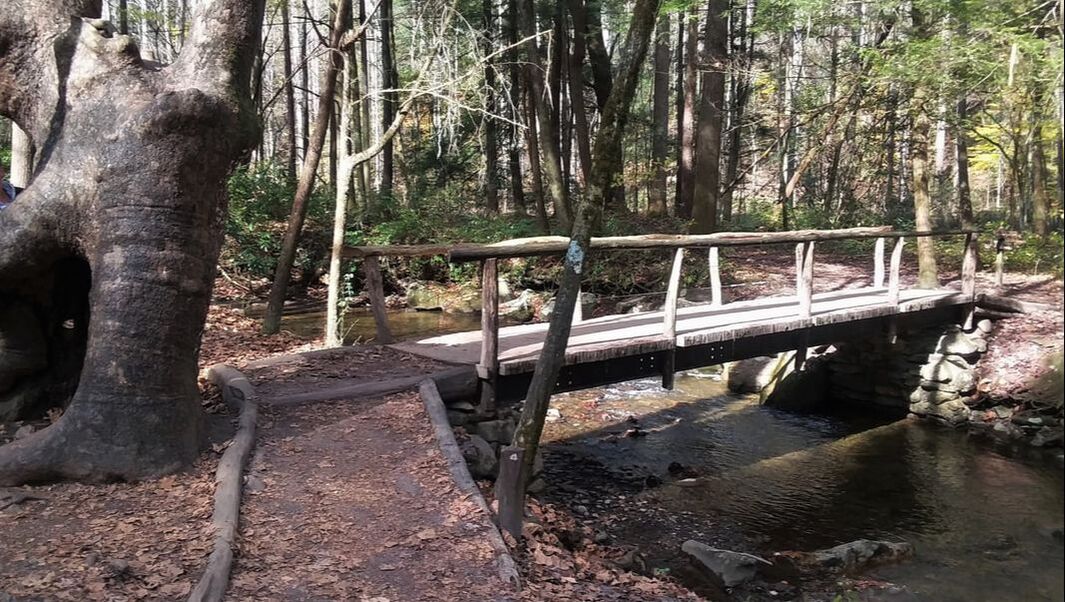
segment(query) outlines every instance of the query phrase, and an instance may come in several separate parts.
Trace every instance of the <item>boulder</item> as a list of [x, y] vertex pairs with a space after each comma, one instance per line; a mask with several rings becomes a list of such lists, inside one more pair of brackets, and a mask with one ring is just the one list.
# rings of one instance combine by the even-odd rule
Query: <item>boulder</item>
[[963, 398], [958, 398], [937, 404], [924, 401], [910, 404], [910, 412], [920, 416], [939, 418], [953, 425], [960, 424], [966, 422], [970, 419], [970, 411]]
[[814, 552], [807, 557], [807, 562], [813, 564], [817, 567], [837, 572], [853, 572], [875, 564], [879, 564], [896, 561], [913, 555], [914, 549], [911, 544], [904, 542], [900, 543], [862, 539], [837, 546], [827, 549]]
[[494, 479], [498, 470], [498, 458], [491, 444], [481, 437], [476, 435], [470, 435], [468, 439], [459, 444], [472, 476], [476, 479]]
[[740, 393], [757, 393], [762, 391], [770, 382], [778, 366], [777, 356], [762, 356], [729, 363], [727, 367], [727, 379], [729, 391]]
[[502, 420], [495, 420], [480, 422], [475, 425], [475, 433], [485, 440], [492, 443], [509, 444], [512, 439], [516, 426], [513, 420], [506, 419]]
[[976, 324], [976, 330], [982, 333], [986, 334], [990, 333], [993, 327], [993, 323], [987, 318], [979, 320]]
[[690, 557], [691, 561], [712, 579], [718, 581], [726, 587], [734, 587], [742, 584], [754, 578], [760, 565], [773, 566], [769, 561], [754, 555], [715, 548], [694, 540], [688, 540], [683, 543], [681, 548], [684, 553]]
[[936, 353], [944, 355], [972, 356], [979, 353], [979, 349], [971, 338], [960, 331], [953, 331], [942, 335], [937, 342]]
[[939, 405], [959, 398], [961, 396], [955, 391], [951, 391], [918, 387], [911, 392], [909, 397], [910, 405], [926, 403], [933, 405]]

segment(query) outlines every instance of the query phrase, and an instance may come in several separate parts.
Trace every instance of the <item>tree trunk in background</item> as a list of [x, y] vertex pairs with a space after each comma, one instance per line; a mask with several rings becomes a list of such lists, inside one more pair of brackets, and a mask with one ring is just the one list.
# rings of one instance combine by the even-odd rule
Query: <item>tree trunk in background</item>
[[299, 62], [301, 66], [300, 73], [300, 84], [301, 90], [299, 111], [300, 115], [300, 152], [300, 162], [305, 161], [309, 144], [310, 120], [309, 108], [310, 104], [309, 80], [310, 68], [308, 60], [308, 27], [307, 22], [310, 17], [305, 11], [299, 27]]
[[[609, 52], [606, 46], [602, 18], [602, 0], [587, 0], [585, 4], [585, 25], [588, 53], [592, 71], [594, 89], [600, 116], [604, 111], [606, 101], [612, 91], [613, 83], [612, 67]], [[621, 212], [626, 210], [625, 191], [624, 183], [619, 173], [618, 181], [613, 185], [608, 200], [607, 210], [613, 212]]]
[[694, 187], [695, 135], [695, 100], [697, 79], [698, 20], [694, 15], [684, 14], [681, 18], [683, 23], [686, 18], [687, 29], [683, 55], [683, 84], [681, 95], [680, 119], [678, 127], [678, 137], [679, 141], [676, 210], [677, 216], [683, 218], [692, 217]]
[[957, 195], [960, 221], [963, 228], [971, 228], [975, 226], [973, 215], [969, 178], [968, 139], [968, 111], [967, 100], [964, 96], [957, 102], [957, 123], [955, 131], [957, 182]]
[[[351, 201], [352, 184], [355, 177], [354, 155], [358, 148], [358, 129], [360, 108], [357, 104], [359, 89], [357, 62], [357, 47], [351, 44], [341, 54], [342, 68], [338, 75], [339, 99], [337, 111], [339, 115], [336, 141], [337, 167], [335, 182], [334, 215], [327, 284], [327, 294], [325, 340], [325, 347], [335, 347], [343, 344], [343, 336], [339, 329], [341, 272], [347, 220]], [[352, 29], [352, 0], [339, 0], [349, 6], [346, 10], [348, 16], [343, 25], [343, 32]]]
[[1035, 125], [1032, 131], [1032, 159], [1030, 167], [1032, 174], [1032, 220], [1033, 232], [1039, 236], [1045, 237], [1048, 231], [1047, 220], [1049, 205], [1048, 192], [1046, 186], [1046, 164], [1042, 136], [1042, 116], [1038, 115], [1035, 121]]
[[[521, 52], [514, 46], [518, 43], [517, 8], [515, 0], [507, 0], [506, 5], [504, 29], [506, 43], [509, 48], [503, 56], [508, 63], [507, 71], [509, 83], [508, 90], [507, 115], [515, 122], [521, 122], [521, 88], [519, 58]], [[528, 210], [525, 197], [520, 155], [521, 149], [521, 128], [511, 125], [507, 128], [508, 136], [508, 166], [511, 194], [514, 207], [520, 214], [527, 214]]]
[[[398, 77], [393, 49], [394, 21], [393, 0], [381, 0], [379, 17], [381, 41], [382, 87], [386, 90], [394, 90], [398, 85]], [[379, 193], [380, 201], [388, 204], [392, 203], [394, 181], [394, 172], [393, 157], [394, 151], [393, 144], [390, 139], [385, 145], [382, 154], [382, 163]], [[396, 91], [385, 91], [382, 96], [382, 131], [387, 130], [394, 120]]]
[[666, 190], [667, 180], [665, 164], [668, 159], [669, 93], [670, 43], [670, 21], [667, 13], [659, 16], [656, 33], [654, 61], [652, 122], [653, 126], [651, 160], [653, 173], [650, 187], [648, 205], [648, 214], [654, 216], [664, 216], [667, 212]]
[[[261, 329], [264, 334], [275, 334], [279, 332], [282, 312], [300, 235], [305, 219], [311, 194], [314, 188], [317, 171], [332, 115], [338, 74], [342, 65], [338, 51], [329, 53], [325, 71], [321, 79], [318, 113], [315, 118], [313, 133], [301, 169], [300, 176], [281, 249]], [[331, 49], [338, 49], [344, 32], [343, 23], [348, 20], [351, 7], [349, 2], [341, 2], [335, 15], [329, 42]]]
[[610, 56], [606, 47], [602, 23], [602, 0], [585, 0], [585, 33], [588, 52], [593, 78], [593, 86], [600, 115], [604, 112], [606, 103], [612, 90], [613, 84]]
[[[370, 75], [368, 56], [368, 36], [365, 32], [358, 40], [358, 60], [360, 124], [358, 128], [358, 134], [360, 141], [359, 147], [360, 151], [370, 147], [372, 126], [369, 95]], [[360, 197], [364, 205], [363, 220], [373, 213], [373, 162], [367, 161], [359, 165], [359, 177], [358, 181]], [[367, 23], [369, 16], [366, 12], [366, 0], [358, 0], [359, 13], [358, 17], [360, 25]]]
[[539, 137], [537, 131], [537, 111], [536, 104], [530, 97], [532, 93], [527, 84], [524, 91], [527, 127], [525, 127], [527, 155], [530, 171], [532, 175], [532, 189], [537, 220], [541, 232], [547, 235], [550, 231], [550, 225], [547, 213], [540, 160]]
[[[584, 91], [585, 83], [583, 73], [583, 67], [586, 54], [585, 35], [574, 35], [568, 68], [568, 86], [574, 122], [574, 136], [576, 140], [578, 157], [581, 169], [581, 182], [585, 187], [590, 177], [591, 161], [591, 152], [590, 129], [584, 97]], [[577, 0], [571, 0], [569, 3], [575, 31], [579, 32], [584, 30], [584, 15]]]
[[[498, 157], [496, 120], [494, 116], [496, 111], [495, 94], [495, 60], [486, 60], [484, 67], [484, 76], [486, 92], [485, 102], [487, 115], [482, 122], [485, 157], [485, 179], [484, 183], [485, 209], [490, 215], [499, 213], [498, 182]], [[482, 0], [484, 36], [484, 55], [488, 56], [495, 51], [494, 42], [495, 28], [494, 24], [493, 9], [494, 0]]]
[[730, 62], [732, 66], [732, 117], [727, 159], [725, 186], [721, 201], [721, 213], [724, 221], [731, 221], [733, 214], [733, 197], [737, 188], [741, 182], [737, 180], [743, 143], [742, 135], [746, 119], [746, 108], [751, 92], [751, 76], [752, 60], [750, 54], [753, 47], [753, 22], [756, 0], [747, 0], [746, 5], [742, 11], [736, 36], [739, 42], [737, 51]]
[[522, 37], [527, 39], [523, 42], [526, 81], [528, 85], [528, 98], [533, 108], [538, 127], [534, 135], [542, 160], [542, 172], [546, 179], [546, 186], [562, 230], [568, 233], [572, 225], [572, 215], [561, 167], [560, 148], [557, 131], [551, 118], [551, 108], [546, 102], [542, 63], [535, 34], [536, 30], [535, 14], [532, 0], [519, 0], [519, 26]]
[[578, 204], [571, 241], [548, 332], [533, 375], [512, 444], [526, 449], [521, 478], [527, 482], [533, 475], [533, 467], [552, 390], [565, 356], [575, 307], [579, 293], [581, 277], [591, 236], [602, 216], [612, 184], [621, 168], [621, 153], [622, 139], [637, 81], [650, 41], [660, 0], [637, 0], [625, 44], [624, 60], [619, 77], [606, 103], [593, 152], [592, 178], [588, 184], [585, 202]]
[[129, 35], [128, 16], [128, 0], [119, 0], [118, 5], [118, 32], [123, 35]]
[[35, 151], [33, 142], [23, 130], [12, 120], [11, 125], [11, 155], [9, 181], [16, 189], [25, 189], [31, 181], [34, 168], [34, 159]]
[[[12, 318], [30, 319], [15, 326], [42, 329], [44, 410], [69, 402], [62, 416], [43, 429], [0, 447], [0, 486], [66, 479], [108, 482], [156, 477], [187, 467], [200, 455], [205, 430], [196, 362], [225, 230], [226, 182], [232, 167], [256, 144], [257, 130], [250, 94], [252, 66], [259, 42], [264, 2], [243, 0], [206, 0], [198, 3], [189, 42], [173, 64], [162, 72], [128, 53], [96, 24], [100, 3], [92, 0], [16, 2], [17, 10], [0, 10], [0, 115], [14, 120], [37, 145], [42, 161], [20, 200], [0, 212], [0, 360], [0, 382], [20, 359], [19, 339], [7, 336]], [[18, 298], [40, 290], [29, 311], [20, 312]], [[71, 365], [53, 365], [58, 356]]]
[[899, 214], [898, 205], [895, 196], [896, 175], [895, 168], [897, 140], [896, 134], [897, 122], [897, 103], [896, 94], [893, 88], [888, 93], [887, 106], [886, 129], [887, 139], [885, 145], [885, 153], [886, 182], [884, 204], [884, 211], [889, 222], [893, 222]]
[[[918, 109], [912, 133], [911, 144], [911, 171], [916, 230], [920, 231], [933, 230], [931, 215], [931, 197], [929, 187], [929, 147], [930, 121], [924, 110]], [[934, 239], [930, 237], [918, 237], [917, 242], [918, 266], [919, 270], [917, 286], [921, 288], [935, 288], [939, 286], [934, 244]], [[921, 104], [918, 98], [917, 107]]]
[[696, 137], [695, 177], [693, 198], [694, 233], [708, 233], [716, 230], [718, 203], [720, 192], [720, 154], [722, 135], [725, 76], [727, 64], [727, 27], [725, 16], [728, 6], [728, 0], [709, 0], [707, 8], [707, 18], [704, 37], [704, 59], [701, 63], [702, 75], [699, 114]]
[[281, 48], [282, 52], [285, 101], [285, 128], [287, 149], [286, 150], [286, 172], [291, 181], [296, 179], [296, 123], [295, 96], [294, 92], [290, 30], [291, 26], [290, 19], [289, 0], [281, 0], [282, 35]]

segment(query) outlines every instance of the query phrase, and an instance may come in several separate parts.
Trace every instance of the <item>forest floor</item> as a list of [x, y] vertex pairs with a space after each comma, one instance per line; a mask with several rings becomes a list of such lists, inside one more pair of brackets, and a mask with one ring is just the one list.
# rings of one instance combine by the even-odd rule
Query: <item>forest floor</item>
[[[231, 594], [234, 599], [309, 598], [383, 600], [431, 599], [500, 599], [491, 553], [481, 534], [486, 526], [471, 502], [455, 491], [416, 394], [403, 393], [377, 399], [357, 399], [288, 406], [263, 404], [257, 450], [244, 507], [243, 530]], [[202, 570], [211, 546], [210, 517], [214, 470], [234, 420], [217, 401], [217, 392], [205, 385], [205, 404], [212, 413], [216, 444], [188, 472], [138, 484], [33, 486], [21, 490], [32, 497], [10, 505], [0, 490], [0, 600], [164, 600], [185, 597]], [[535, 521], [524, 549], [514, 554], [527, 583], [521, 599], [623, 600], [689, 599], [692, 595], [669, 581], [651, 579], [620, 569], [614, 551], [592, 543], [574, 518], [547, 505], [533, 504]], [[1034, 380], [1048, 371], [1041, 359], [1063, 347], [1062, 281], [1051, 277], [1008, 274], [999, 295], [1048, 305], [1048, 309], [997, 322], [990, 351], [980, 363], [988, 395], [1022, 398]], [[312, 365], [249, 370], [267, 395], [432, 372], [438, 365], [368, 347]], [[314, 349], [321, 341], [286, 333], [271, 338], [259, 335], [257, 322], [230, 305], [214, 305], [208, 317], [200, 358], [202, 368], [223, 361], [240, 366], [257, 359]], [[786, 254], [749, 251], [729, 256], [730, 300], [785, 294], [793, 287], [794, 260]], [[866, 261], [820, 254], [816, 266], [816, 291], [867, 285], [870, 271]], [[0, 425], [0, 444], [10, 440], [21, 424]], [[980, 274], [977, 290], [992, 290], [990, 275]], [[943, 270], [940, 281], [957, 286], [957, 274]], [[913, 283], [916, 271], [903, 268], [903, 286]], [[220, 280], [219, 291], [237, 296]]]

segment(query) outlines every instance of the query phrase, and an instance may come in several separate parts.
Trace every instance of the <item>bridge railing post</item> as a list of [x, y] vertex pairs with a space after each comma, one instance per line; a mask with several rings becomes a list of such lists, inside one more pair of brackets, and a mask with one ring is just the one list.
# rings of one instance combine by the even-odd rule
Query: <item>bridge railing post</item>
[[719, 248], [715, 246], [709, 248], [709, 254], [708, 259], [711, 290], [711, 306], [719, 306], [723, 304], [719, 257]]
[[375, 339], [378, 344], [391, 344], [394, 340], [389, 327], [383, 287], [383, 282], [378, 257], [372, 255], [364, 258], [363, 263], [363, 269], [365, 280], [365, 285], [369, 298], [372, 313], [374, 317], [376, 334]]
[[978, 255], [977, 240], [974, 233], [967, 233], [965, 239], [965, 245], [961, 273], [961, 281], [962, 293], [968, 300], [969, 304], [967, 308], [963, 327], [967, 330], [972, 328], [974, 316], [976, 293], [976, 275], [978, 264]]
[[796, 288], [800, 317], [810, 317], [812, 313], [813, 267], [814, 241], [803, 243], [798, 243], [796, 247]]
[[888, 298], [889, 305], [898, 306], [900, 295], [900, 272], [902, 253], [905, 242], [904, 237], [897, 237], [891, 256], [889, 271]]
[[481, 352], [477, 368], [478, 376], [481, 381], [481, 396], [479, 412], [484, 415], [494, 414], [499, 363], [498, 351], [499, 316], [498, 311], [498, 270], [497, 259], [492, 258], [482, 261], [482, 296], [481, 329], [482, 339]]
[[663, 378], [663, 387], [667, 389], [673, 389], [675, 370], [675, 360], [677, 309], [680, 289], [680, 284], [685, 248], [678, 248], [675, 253], [669, 280], [663, 312], [663, 335], [670, 342], [666, 354], [666, 358], [662, 368]]
[[874, 250], [874, 269], [873, 288], [883, 288], [885, 283], [885, 239], [882, 237], [876, 239]]
[[1004, 256], [1006, 244], [1005, 236], [1001, 232], [997, 235], [996, 242], [995, 277], [995, 286], [999, 287], [1003, 286], [1004, 272]]

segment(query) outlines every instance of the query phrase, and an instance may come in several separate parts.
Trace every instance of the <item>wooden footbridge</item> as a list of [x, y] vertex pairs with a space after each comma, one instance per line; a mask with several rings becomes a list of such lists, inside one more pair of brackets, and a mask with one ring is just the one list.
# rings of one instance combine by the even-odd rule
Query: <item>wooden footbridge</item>
[[[976, 232], [971, 230], [896, 232], [886, 228], [856, 228], [852, 229], [766, 233], [720, 233], [705, 235], [651, 235], [592, 239], [591, 251], [675, 249], [664, 309], [659, 311], [585, 319], [575, 317], [556, 391], [566, 391], [661, 375], [664, 387], [672, 387], [675, 372], [783, 351], [797, 350], [796, 361], [803, 361], [808, 347], [868, 336], [888, 336], [896, 328], [937, 322], [970, 320], [976, 300], [975, 279], [977, 264]], [[503, 402], [523, 399], [548, 329], [548, 323], [500, 327], [498, 316], [498, 260], [506, 258], [564, 254], [569, 241], [562, 237], [541, 237], [485, 245], [350, 247], [347, 255], [364, 259], [367, 286], [377, 321], [379, 342], [390, 342], [377, 257], [443, 255], [453, 262], [479, 261], [482, 265], [482, 329], [397, 343], [395, 348], [439, 360], [475, 366], [487, 400]], [[721, 246], [795, 244], [796, 294], [729, 303], [723, 303], [718, 255]], [[964, 236], [961, 289], [901, 289], [899, 275], [903, 246], [908, 238]], [[814, 247], [818, 241], [876, 239], [869, 286], [814, 294]], [[706, 250], [710, 273], [711, 302], [678, 308], [683, 260], [687, 250]], [[895, 242], [885, 266], [886, 242]]]

